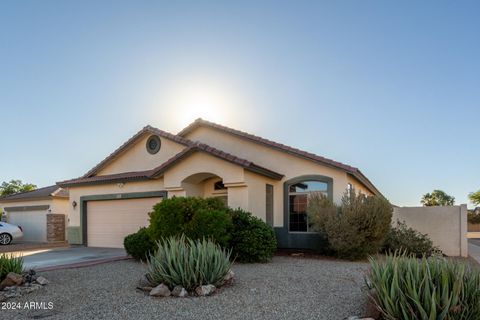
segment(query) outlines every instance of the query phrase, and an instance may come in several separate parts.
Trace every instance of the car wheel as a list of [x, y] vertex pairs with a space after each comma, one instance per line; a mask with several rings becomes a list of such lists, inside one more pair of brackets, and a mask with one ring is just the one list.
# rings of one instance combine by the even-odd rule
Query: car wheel
[[0, 245], [6, 245], [10, 244], [12, 240], [12, 236], [6, 233], [2, 233], [1, 235], [0, 233]]

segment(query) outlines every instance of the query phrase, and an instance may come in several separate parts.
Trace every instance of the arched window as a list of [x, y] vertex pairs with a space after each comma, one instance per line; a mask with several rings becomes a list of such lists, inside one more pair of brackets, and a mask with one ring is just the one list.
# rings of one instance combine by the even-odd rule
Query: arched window
[[311, 232], [307, 214], [308, 197], [312, 192], [321, 193], [332, 200], [332, 178], [321, 176], [308, 176], [306, 177], [301, 177], [293, 179], [286, 183], [286, 189], [288, 198], [287, 201], [288, 223], [289, 232]]

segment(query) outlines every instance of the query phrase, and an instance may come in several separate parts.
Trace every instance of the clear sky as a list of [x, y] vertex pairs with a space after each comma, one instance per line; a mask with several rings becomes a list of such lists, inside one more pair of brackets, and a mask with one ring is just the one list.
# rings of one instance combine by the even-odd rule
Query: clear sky
[[0, 168], [0, 180], [21, 179], [41, 186], [82, 175], [145, 125], [149, 124], [174, 133], [199, 116], [359, 167], [395, 205], [418, 205], [422, 194], [438, 188], [454, 196], [458, 203], [467, 203], [467, 193], [480, 189], [480, 151], [478, 138], [480, 129], [480, 3], [475, 1], [232, 1], [19, 1], [0, 1]]

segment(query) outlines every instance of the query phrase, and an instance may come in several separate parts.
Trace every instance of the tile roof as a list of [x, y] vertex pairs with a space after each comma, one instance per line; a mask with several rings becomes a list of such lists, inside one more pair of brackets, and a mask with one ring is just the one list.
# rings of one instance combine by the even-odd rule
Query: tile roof
[[164, 131], [153, 127], [149, 125], [147, 125], [128, 140], [99, 163], [85, 174], [83, 178], [91, 177], [94, 175], [108, 163], [116, 157], [125, 151], [136, 141], [148, 133], [155, 134], [173, 141], [186, 146], [190, 145], [192, 142], [184, 138]]
[[61, 188], [57, 185], [50, 186], [44, 187], [32, 191], [13, 194], [8, 196], [0, 197], [0, 202], [4, 201], [27, 200], [53, 197], [68, 198], [68, 191]]
[[197, 128], [203, 126], [213, 128], [242, 138], [248, 140], [261, 144], [274, 149], [323, 164], [332, 167], [343, 170], [350, 174], [367, 186], [373, 192], [381, 195], [380, 191], [370, 181], [358, 168], [311, 153], [276, 142], [264, 138], [242, 131], [238, 130], [198, 118], [192, 123], [177, 134], [177, 136], [184, 137]]
[[232, 155], [202, 143], [189, 142], [189, 146], [156, 168], [149, 170], [97, 176], [85, 177], [85, 176], [78, 178], [63, 181], [56, 183], [60, 186], [65, 187], [93, 184], [111, 183], [116, 182], [134, 181], [154, 179], [161, 176], [167, 170], [178, 162], [195, 152], [204, 152], [213, 156], [240, 166], [246, 169], [246, 170], [260, 174], [276, 180], [281, 180], [284, 175], [256, 165], [252, 162]]

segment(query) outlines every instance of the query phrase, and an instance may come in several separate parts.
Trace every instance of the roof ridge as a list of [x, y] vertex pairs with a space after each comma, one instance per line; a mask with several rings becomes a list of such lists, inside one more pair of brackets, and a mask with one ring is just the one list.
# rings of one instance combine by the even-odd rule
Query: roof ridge
[[285, 151], [289, 150], [296, 153], [300, 153], [307, 156], [314, 158], [318, 158], [323, 161], [332, 164], [336, 164], [341, 166], [345, 169], [353, 172], [358, 170], [358, 168], [341, 162], [318, 155], [308, 151], [306, 151], [268, 139], [264, 138], [260, 136], [236, 129], [220, 124], [199, 118], [198, 118], [185, 128], [180, 131], [177, 135], [182, 137], [190, 131], [194, 129], [195, 126], [203, 124], [211, 127], [215, 128], [245, 137], [260, 143], [268, 144], [270, 146], [280, 148]]

